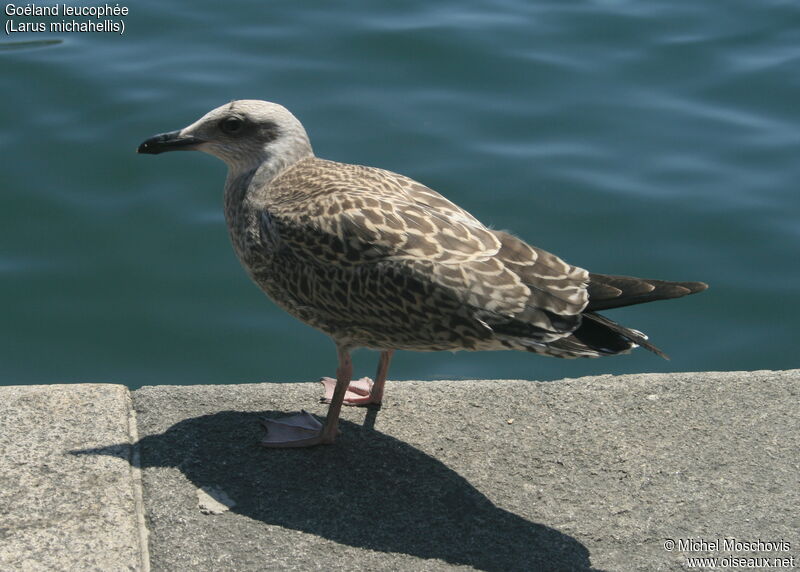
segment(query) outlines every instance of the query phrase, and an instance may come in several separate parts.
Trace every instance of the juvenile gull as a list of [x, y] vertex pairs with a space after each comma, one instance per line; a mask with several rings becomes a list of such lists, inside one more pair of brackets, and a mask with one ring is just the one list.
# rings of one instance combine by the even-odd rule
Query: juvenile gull
[[[186, 128], [152, 137], [141, 144], [138, 153], [156, 154], [174, 150], [199, 150], [219, 157], [229, 166], [224, 195], [225, 216], [234, 250], [250, 277], [278, 305], [292, 315], [329, 335], [337, 345], [339, 363], [335, 379], [323, 378], [330, 404], [324, 425], [306, 412], [268, 422], [264, 446], [297, 447], [334, 442], [342, 405], [380, 404], [389, 365], [394, 350], [521, 350], [563, 358], [616, 355], [640, 346], [666, 358], [641, 332], [619, 325], [597, 311], [697, 293], [708, 288], [703, 282], [673, 282], [589, 273], [508, 233], [487, 228], [474, 217], [433, 190], [405, 176], [375, 168], [328, 161], [315, 157], [303, 125], [285, 107], [264, 101], [238, 100], [213, 110]], [[376, 378], [352, 381], [351, 351], [359, 346], [381, 351]]]

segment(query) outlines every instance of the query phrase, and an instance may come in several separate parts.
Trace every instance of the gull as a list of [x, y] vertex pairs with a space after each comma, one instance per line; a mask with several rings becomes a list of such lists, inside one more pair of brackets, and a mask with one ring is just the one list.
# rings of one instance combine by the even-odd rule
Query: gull
[[[666, 358], [640, 331], [625, 327], [597, 312], [696, 293], [708, 288], [703, 282], [677, 282], [590, 273], [507, 232], [491, 229], [437, 192], [408, 177], [382, 169], [317, 159], [302, 123], [279, 103], [242, 99], [218, 107], [183, 129], [153, 136], [139, 145], [138, 153], [153, 154], [177, 150], [198, 150], [220, 158], [229, 166], [224, 189], [224, 213], [233, 249], [250, 278], [283, 310], [331, 337], [339, 352], [336, 378], [323, 378], [329, 407], [324, 424], [306, 412], [265, 421], [267, 432], [262, 444], [269, 447], [301, 447], [335, 442], [342, 405], [380, 405], [390, 362], [396, 350], [426, 351], [457, 350], [518, 350], [564, 358], [605, 356], [626, 353], [638, 345]], [[375, 379], [352, 380], [351, 351], [360, 347], [381, 351]]]

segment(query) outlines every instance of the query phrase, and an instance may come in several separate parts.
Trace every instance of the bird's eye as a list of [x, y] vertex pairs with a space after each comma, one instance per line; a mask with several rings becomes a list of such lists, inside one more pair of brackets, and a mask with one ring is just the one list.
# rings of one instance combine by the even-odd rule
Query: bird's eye
[[245, 122], [239, 117], [232, 116], [226, 118], [221, 121], [220, 126], [221, 130], [225, 133], [230, 134], [235, 134], [239, 132], [242, 128]]

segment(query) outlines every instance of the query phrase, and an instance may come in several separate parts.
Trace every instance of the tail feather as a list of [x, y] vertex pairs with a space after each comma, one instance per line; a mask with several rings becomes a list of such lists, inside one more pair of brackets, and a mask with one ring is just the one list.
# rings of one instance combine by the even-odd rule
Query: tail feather
[[702, 282], [677, 282], [622, 276], [607, 275], [591, 273], [588, 286], [589, 303], [584, 311], [591, 312], [655, 301], [665, 299], [677, 298], [705, 290], [709, 286]]
[[[597, 312], [599, 311], [665, 299], [677, 298], [706, 290], [708, 286], [702, 282], [677, 282], [590, 273], [587, 286], [589, 301], [580, 314], [581, 322], [569, 334], [554, 340], [544, 339], [540, 333], [536, 335], [531, 325], [512, 323], [490, 323], [491, 327], [498, 333], [516, 340], [519, 344], [515, 348], [562, 357], [593, 357], [626, 353], [637, 346], [642, 347], [665, 359], [670, 359], [664, 352], [650, 342], [645, 334], [637, 330], [623, 326]], [[565, 321], [559, 330], [562, 334], [570, 328], [571, 322]]]
[[[612, 332], [631, 342], [652, 352], [666, 360], [671, 359], [663, 351], [648, 341], [648, 337], [640, 331], [625, 327], [602, 315], [591, 312], [586, 312], [582, 315], [585, 321], [587, 319], [596, 324], [603, 326]], [[580, 329], [573, 334], [577, 335]]]

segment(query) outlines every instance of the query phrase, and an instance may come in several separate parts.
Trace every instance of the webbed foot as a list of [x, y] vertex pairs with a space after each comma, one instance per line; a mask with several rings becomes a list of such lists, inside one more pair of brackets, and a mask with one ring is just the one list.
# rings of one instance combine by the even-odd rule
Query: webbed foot
[[[380, 404], [380, 398], [376, 399], [372, 390], [374, 384], [372, 379], [367, 377], [362, 378], [350, 382], [344, 397], [343, 404], [351, 406], [363, 406], [371, 404]], [[325, 395], [321, 398], [321, 402], [326, 403], [330, 403], [332, 399], [337, 379], [329, 377], [324, 377], [319, 380], [323, 385], [325, 389]]]
[[319, 444], [327, 444], [332, 443], [334, 439], [326, 439], [323, 435], [323, 424], [314, 416], [303, 410], [300, 413], [277, 419], [262, 419], [261, 421], [267, 432], [261, 442], [263, 446], [275, 448], [307, 447]]

